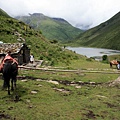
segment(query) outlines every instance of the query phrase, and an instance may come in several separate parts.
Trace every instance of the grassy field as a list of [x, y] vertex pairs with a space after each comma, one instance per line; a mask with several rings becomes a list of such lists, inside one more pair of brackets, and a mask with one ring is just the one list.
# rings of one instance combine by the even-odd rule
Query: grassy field
[[[0, 90], [0, 119], [3, 120], [9, 119], [10, 120], [119, 120], [120, 116], [119, 112], [120, 110], [120, 96], [119, 92], [120, 88], [120, 85], [113, 86], [109, 86], [109, 82], [114, 80], [119, 77], [119, 74], [104, 74], [104, 72], [114, 72], [118, 70], [114, 69], [110, 69], [108, 64], [101, 63], [96, 61], [86, 61], [80, 60], [78, 61], [73, 61], [70, 65], [63, 69], [67, 69], [90, 70], [94, 70], [98, 71], [99, 70], [103, 71], [103, 73], [92, 73], [70, 72], [59, 72], [55, 71], [33, 70], [25, 70], [19, 69], [19, 72], [17, 84], [17, 89], [8, 96], [6, 90]], [[2, 86], [3, 82], [2, 78], [0, 78], [0, 86]], [[19, 96], [17, 100], [16, 95]], [[91, 82], [96, 84], [90, 84]]]

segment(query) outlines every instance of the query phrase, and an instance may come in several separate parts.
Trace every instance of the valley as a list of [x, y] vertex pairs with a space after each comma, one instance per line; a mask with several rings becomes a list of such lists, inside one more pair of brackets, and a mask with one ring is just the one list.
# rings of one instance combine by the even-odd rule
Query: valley
[[[83, 33], [77, 34], [79, 33], [73, 33], [75, 29], [71, 26], [67, 27], [69, 23], [62, 19], [52, 19], [42, 15], [43, 18], [49, 19], [50, 24], [54, 24], [61, 27], [59, 31], [61, 32], [57, 31], [58, 34], [55, 39], [49, 39], [45, 37], [45, 33], [52, 31], [52, 27], [47, 27], [47, 32], [39, 30], [35, 30], [36, 24], [32, 23], [32, 27], [25, 23], [9, 16], [7, 13], [0, 9], [0, 41], [4, 43], [25, 43], [30, 48], [30, 52], [34, 54], [35, 60], [40, 63], [31, 64], [23, 65], [19, 66], [19, 73], [17, 77], [17, 88], [12, 92], [11, 90], [11, 95], [7, 95], [6, 89], [0, 89], [0, 119], [5, 120], [5, 119], [16, 120], [81, 120], [119, 120], [120, 116], [119, 112], [120, 110], [120, 97], [119, 93], [120, 85], [120, 79], [119, 77], [120, 71], [116, 69], [116, 65], [110, 68], [109, 61], [115, 59], [120, 59], [120, 55], [116, 55], [108, 56], [108, 59], [100, 61], [96, 61], [95, 59], [87, 57], [66, 49], [67, 46], [71, 46], [75, 45], [80, 46], [91, 46], [103, 48], [108, 48], [116, 50], [120, 50], [119, 43], [120, 43], [119, 36], [119, 13], [114, 17], [110, 20], [94, 28]], [[62, 37], [62, 43], [56, 39], [58, 36], [62, 36], [62, 33], [66, 35], [65, 42]], [[2, 87], [3, 84], [2, 73], [0, 73], [0, 86]], [[66, 34], [71, 27], [72, 33]], [[72, 39], [77, 35], [78, 35], [75, 40]], [[34, 17], [37, 15], [36, 14], [30, 15]], [[76, 35], [72, 38], [70, 35], [74, 35], [72, 34]], [[27, 19], [28, 24], [31, 21]], [[64, 24], [66, 29], [67, 30], [63, 29]], [[44, 20], [43, 23], [47, 23]], [[44, 27], [47, 24], [43, 24]], [[41, 14], [38, 15], [41, 16]]]

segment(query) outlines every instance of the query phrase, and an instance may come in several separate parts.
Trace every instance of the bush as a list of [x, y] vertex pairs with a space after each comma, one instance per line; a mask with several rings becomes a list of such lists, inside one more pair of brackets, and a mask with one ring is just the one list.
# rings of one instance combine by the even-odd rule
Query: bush
[[108, 58], [108, 56], [107, 55], [103, 55], [102, 58], [102, 62], [105, 63], [109, 63]]
[[102, 58], [103, 61], [107, 61], [108, 60], [108, 56], [107, 55], [103, 55]]

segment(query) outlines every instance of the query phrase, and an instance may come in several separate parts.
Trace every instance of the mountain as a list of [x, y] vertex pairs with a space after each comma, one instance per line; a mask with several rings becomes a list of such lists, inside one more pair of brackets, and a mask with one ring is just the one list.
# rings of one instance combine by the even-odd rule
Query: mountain
[[0, 8], [0, 14], [1, 18], [2, 16], [6, 17], [10, 17], [7, 13]]
[[90, 29], [83, 33], [78, 36], [74, 42], [74, 44], [76, 44], [78, 46], [88, 46], [93, 47], [106, 48], [120, 50], [120, 12], [119, 12], [110, 19], [107, 21], [91, 29]]
[[27, 44], [27, 45], [31, 50], [31, 54], [32, 52], [35, 57], [35, 58], [39, 60], [39, 59], [43, 59], [45, 61], [49, 61], [44, 64], [51, 65], [53, 65], [61, 63], [62, 64], [68, 64], [71, 60], [76, 59], [80, 56], [70, 51], [66, 50], [62, 48], [58, 44], [52, 43], [45, 38], [44, 37], [41, 33], [33, 29], [28, 25], [23, 22], [22, 22], [7, 15], [6, 14], [3, 10], [0, 9], [0, 41], [4, 42], [5, 43], [23, 43]]
[[42, 31], [42, 33], [47, 39], [52, 40], [57, 40], [62, 41], [62, 42], [71, 40], [78, 36], [78, 35], [83, 31], [79, 29], [74, 27], [65, 20], [61, 18], [52, 18], [44, 15], [40, 13], [36, 13], [32, 14], [29, 14], [29, 16], [17, 16], [16, 19], [20, 20], [26, 23], [27, 24], [28, 24], [34, 29], [39, 30], [37, 31]]

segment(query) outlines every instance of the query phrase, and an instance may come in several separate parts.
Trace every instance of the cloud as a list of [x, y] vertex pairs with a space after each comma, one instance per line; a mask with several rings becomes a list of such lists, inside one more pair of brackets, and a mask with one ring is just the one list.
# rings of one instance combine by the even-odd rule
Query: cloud
[[0, 3], [0, 8], [1, 8], [5, 11], [11, 16], [24, 15], [28, 15], [28, 13], [33, 13], [37, 12], [38, 13], [42, 13], [47, 16], [54, 17], [58, 17], [63, 18], [73, 25], [74, 26], [79, 26], [79, 27], [84, 29], [91, 28], [107, 20], [120, 11], [120, 0], [1, 0]]

